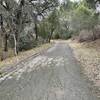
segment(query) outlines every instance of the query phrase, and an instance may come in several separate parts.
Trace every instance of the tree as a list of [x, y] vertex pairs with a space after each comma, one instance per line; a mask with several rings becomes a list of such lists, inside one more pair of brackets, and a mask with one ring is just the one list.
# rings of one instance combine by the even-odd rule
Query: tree
[[58, 6], [58, 0], [41, 0], [43, 1], [39, 0], [18, 0], [20, 1], [12, 0], [0, 0], [0, 10], [1, 26], [0, 24], [2, 33], [1, 35], [3, 40], [3, 44], [2, 42], [4, 49], [2, 50], [8, 52], [8, 40], [9, 42], [11, 38], [13, 42], [14, 43], [10, 42], [12, 46], [12, 44], [14, 44], [13, 46], [15, 55], [17, 55], [19, 51], [20, 47], [19, 44], [20, 46], [20, 41], [19, 41], [22, 36], [21, 35], [26, 33], [23, 32], [26, 27], [28, 27], [28, 24], [30, 24], [34, 23], [34, 31], [36, 35], [36, 40], [38, 39], [39, 31], [38, 27], [40, 23], [41, 23], [43, 19], [47, 18], [52, 11]]
[[68, 2], [64, 2], [64, 3], [60, 5], [59, 14], [59, 23], [60, 23], [58, 28], [57, 29], [56, 33], [59, 34], [60, 38], [65, 39], [66, 39], [70, 38], [72, 34], [71, 25], [70, 26], [71, 21], [71, 17], [73, 13], [73, 10], [77, 9], [78, 5], [78, 3], [76, 2], [72, 2], [69, 0], [65, 0]]
[[80, 5], [75, 11], [74, 9], [73, 16], [71, 18], [71, 26], [74, 30], [79, 31], [83, 30], [84, 29], [89, 29], [90, 28], [90, 24], [91, 20], [90, 22], [91, 18], [90, 18], [92, 15], [92, 10], [89, 9], [83, 5]]
[[38, 0], [33, 1], [35, 0], [29, 0], [29, 1], [31, 4], [33, 8], [32, 14], [31, 14], [34, 21], [35, 28], [34, 26], [34, 28], [36, 36], [36, 41], [38, 38], [38, 23], [41, 18], [43, 19], [44, 18], [48, 16], [46, 15], [50, 14], [48, 13], [57, 7], [58, 5], [58, 0], [42, 0], [44, 1]]
[[40, 23], [38, 29], [39, 29], [38, 32], [41, 37], [45, 40], [48, 38], [48, 34], [50, 30], [49, 28], [49, 24], [47, 19], [45, 19], [41, 22]]
[[8, 50], [8, 41], [10, 34], [10, 28], [9, 30], [10, 26], [9, 27], [10, 23], [10, 19], [11, 9], [13, 6], [9, 4], [11, 4], [11, 2], [12, 1], [12, 3], [15, 3], [13, 1], [1, 0], [0, 2], [0, 6], [2, 10], [0, 16], [1, 25], [0, 23], [1, 28], [2, 32], [2, 33], [1, 37], [2, 35], [2, 48], [5, 48], [3, 49], [2, 60], [6, 58]]
[[59, 21], [58, 12], [56, 8], [50, 15], [48, 19], [48, 21], [50, 28], [50, 32], [48, 36], [48, 40], [50, 43], [50, 41], [52, 37], [53, 33], [59, 24]]
[[4, 35], [5, 39], [4, 39], [5, 41], [4, 46], [6, 51], [8, 51], [7, 47], [8, 45], [8, 39], [11, 35], [13, 37], [14, 41], [14, 49], [15, 55], [17, 55], [19, 50], [18, 51], [19, 47], [19, 36], [22, 31], [24, 28], [24, 23], [27, 23], [28, 21], [26, 19], [27, 12], [24, 11], [26, 11], [24, 6], [25, 4], [25, 0], [21, 0], [17, 3], [16, 1], [12, 0], [0, 0], [0, 5], [3, 10], [2, 12], [1, 10], [1, 19], [3, 19], [2, 23], [5, 23], [3, 24], [5, 25], [1, 24], [1, 29], [4, 31], [2, 31], [5, 36]]

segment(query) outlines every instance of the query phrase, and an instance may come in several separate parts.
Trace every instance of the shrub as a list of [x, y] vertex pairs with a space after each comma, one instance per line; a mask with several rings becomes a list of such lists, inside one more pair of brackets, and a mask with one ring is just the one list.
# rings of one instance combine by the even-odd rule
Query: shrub
[[27, 35], [20, 37], [19, 42], [19, 51], [27, 50], [32, 49], [32, 48], [37, 46], [37, 42], [35, 41], [34, 37], [30, 36], [32, 35], [27, 34]]

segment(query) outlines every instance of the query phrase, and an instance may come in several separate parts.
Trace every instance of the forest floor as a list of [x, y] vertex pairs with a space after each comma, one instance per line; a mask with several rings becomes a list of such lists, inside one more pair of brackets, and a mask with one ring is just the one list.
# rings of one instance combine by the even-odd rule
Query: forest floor
[[100, 41], [98, 38], [98, 40], [90, 42], [86, 42], [80, 43], [75, 40], [74, 41], [70, 40], [69, 39], [68, 43], [71, 47], [73, 50], [74, 54], [77, 59], [81, 64], [82, 65], [83, 73], [85, 73], [86, 77], [87, 75], [89, 79], [93, 84], [92, 85], [94, 86], [98, 96], [100, 97]]

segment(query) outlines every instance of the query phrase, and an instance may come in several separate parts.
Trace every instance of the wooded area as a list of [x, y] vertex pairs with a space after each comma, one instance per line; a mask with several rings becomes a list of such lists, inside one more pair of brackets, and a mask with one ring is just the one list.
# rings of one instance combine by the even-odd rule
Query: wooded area
[[74, 2], [69, 0], [58, 1], [60, 0], [0, 0], [0, 28], [1, 26], [0, 33], [0, 52], [1, 60], [7, 59], [6, 58], [9, 56], [8, 51], [10, 50], [15, 56], [19, 54], [17, 53], [24, 50], [27, 50], [37, 46], [39, 44], [50, 42], [51, 38], [56, 39], [68, 39], [72, 37], [73, 37], [74, 40], [77, 36], [80, 42], [94, 40], [98, 38], [100, 38], [100, 15], [99, 17], [100, 7], [99, 0], [85, 0], [77, 2], [78, 1]]
[[100, 100], [100, 0], [0, 0], [0, 100]]
[[43, 30], [40, 29], [42, 25], [39, 24], [44, 23], [43, 21], [45, 20], [49, 20], [50, 18], [50, 24], [48, 21], [48, 23], [51, 28], [52, 21], [50, 17], [52, 17], [52, 14], [55, 17], [52, 13], [56, 10], [56, 8], [58, 5], [58, 1], [56, 0], [22, 0], [0, 0], [0, 23], [1, 29], [0, 34], [1, 46], [0, 48], [2, 49], [1, 52], [1, 60], [5, 59], [7, 57], [8, 49], [9, 48], [14, 50], [14, 54], [15, 56], [18, 55], [18, 52], [24, 50], [30, 49], [37, 45], [40, 40], [40, 43], [45, 41], [50, 41], [52, 33], [54, 29], [52, 25], [52, 30], [50, 27], [47, 34], [47, 36], [43, 36], [42, 32], [38, 32]]

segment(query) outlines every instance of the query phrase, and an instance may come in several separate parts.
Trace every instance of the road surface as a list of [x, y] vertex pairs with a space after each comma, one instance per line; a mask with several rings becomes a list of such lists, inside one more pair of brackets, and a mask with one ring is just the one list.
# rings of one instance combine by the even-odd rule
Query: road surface
[[23, 62], [16, 66], [19, 66], [19, 68], [16, 72], [11, 75], [4, 81], [0, 84], [0, 100], [98, 100], [94, 94], [91, 90], [90, 85], [83, 76], [80, 72], [81, 72], [80, 65], [74, 57], [74, 56], [71, 49], [66, 42], [57, 42], [54, 46], [40, 55], [35, 58], [28, 59], [27, 62]]

